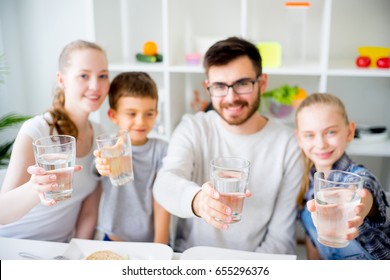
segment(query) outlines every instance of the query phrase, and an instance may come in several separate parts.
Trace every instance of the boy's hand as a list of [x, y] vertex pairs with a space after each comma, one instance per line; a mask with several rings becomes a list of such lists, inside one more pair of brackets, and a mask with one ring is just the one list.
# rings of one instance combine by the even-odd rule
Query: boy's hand
[[95, 159], [95, 166], [99, 174], [103, 176], [109, 176], [111, 172], [110, 165], [107, 164], [107, 159], [101, 157], [101, 153], [100, 150], [95, 150], [94, 153], [93, 153], [96, 158]]

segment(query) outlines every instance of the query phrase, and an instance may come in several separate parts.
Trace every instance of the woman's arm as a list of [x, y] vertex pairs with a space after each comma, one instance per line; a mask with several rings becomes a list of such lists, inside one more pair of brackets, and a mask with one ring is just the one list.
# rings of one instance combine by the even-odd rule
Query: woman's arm
[[[13, 222], [19, 219], [29, 212], [34, 207], [39, 203], [41, 197], [43, 197], [42, 193], [56, 188], [55, 182], [56, 180], [55, 175], [46, 175], [43, 169], [36, 166], [33, 151], [32, 140], [29, 136], [22, 134], [18, 134], [14, 143], [12, 152], [6, 175], [1, 188], [0, 199], [0, 208], [3, 209], [0, 213], [0, 224], [5, 224]], [[54, 204], [54, 201], [47, 201], [46, 205], [50, 205]]]
[[93, 239], [95, 233], [99, 210], [99, 206], [100, 198], [102, 190], [101, 186], [101, 182], [98, 182], [97, 186], [94, 192], [92, 192], [83, 202], [79, 214], [78, 220], [76, 225], [75, 238], [88, 239]]
[[[33, 150], [32, 139], [28, 136], [24, 134], [18, 134], [13, 145], [11, 157], [8, 165], [7, 172], [2, 185], [1, 192], [4, 193], [19, 187], [26, 183], [30, 180], [31, 175], [27, 171], [29, 166], [35, 165], [35, 160]], [[35, 202], [38, 203], [39, 200]]]

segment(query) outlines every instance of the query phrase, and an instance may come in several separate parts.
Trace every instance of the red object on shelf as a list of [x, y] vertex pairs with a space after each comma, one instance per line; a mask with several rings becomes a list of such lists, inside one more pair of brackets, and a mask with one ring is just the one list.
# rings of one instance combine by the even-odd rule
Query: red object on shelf
[[371, 62], [371, 61], [370, 57], [366, 56], [358, 56], [355, 61], [357, 66], [362, 68], [366, 68], [370, 66]]
[[390, 57], [382, 57], [377, 60], [376, 64], [378, 68], [390, 68]]

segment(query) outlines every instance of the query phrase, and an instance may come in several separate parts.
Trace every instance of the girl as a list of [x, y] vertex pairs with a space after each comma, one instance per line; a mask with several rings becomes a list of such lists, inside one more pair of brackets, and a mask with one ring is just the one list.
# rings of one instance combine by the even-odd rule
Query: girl
[[[334, 95], [316, 93], [311, 95], [301, 103], [296, 112], [296, 135], [299, 145], [302, 149], [305, 162], [305, 177], [302, 183], [300, 192], [298, 196], [298, 203], [301, 207], [299, 216], [307, 235], [306, 242], [309, 259], [390, 259], [390, 222], [386, 220], [386, 208], [388, 204], [383, 189], [378, 180], [368, 169], [353, 162], [345, 152], [347, 144], [354, 139], [355, 124], [349, 121], [346, 110], [341, 100]], [[347, 234], [346, 239], [351, 240], [350, 244], [344, 248], [331, 248], [320, 244], [317, 240], [317, 233], [310, 213], [315, 211], [313, 183], [313, 176], [316, 171], [324, 171], [332, 169], [352, 172], [364, 177], [364, 188], [361, 194], [361, 202], [355, 209], [357, 215], [354, 219], [349, 221], [348, 226], [356, 229], [352, 234]], [[303, 205], [308, 202], [306, 206]]]
[[[98, 214], [98, 206], [100, 194], [100, 189], [97, 178], [91, 170], [93, 164], [94, 136], [102, 132], [100, 126], [88, 120], [90, 113], [98, 110], [106, 97], [109, 89], [108, 68], [106, 56], [102, 48], [93, 43], [84, 41], [75, 41], [64, 47], [59, 59], [59, 69], [57, 75], [58, 88], [54, 96], [52, 108], [47, 112], [25, 122], [21, 128], [15, 141], [9, 165], [2, 189], [2, 206], [1, 222], [8, 225], [0, 226], [0, 236], [63, 242], [67, 241], [73, 236], [79, 238], [93, 238]], [[74, 188], [71, 198], [60, 202], [43, 200], [42, 192], [57, 189], [56, 176], [52, 174], [48, 176], [43, 169], [35, 166], [32, 143], [37, 139], [45, 136], [57, 134], [73, 135], [76, 139], [76, 164], [87, 167], [74, 175]], [[42, 204], [53, 205], [49, 208], [38, 203], [41, 197]]]

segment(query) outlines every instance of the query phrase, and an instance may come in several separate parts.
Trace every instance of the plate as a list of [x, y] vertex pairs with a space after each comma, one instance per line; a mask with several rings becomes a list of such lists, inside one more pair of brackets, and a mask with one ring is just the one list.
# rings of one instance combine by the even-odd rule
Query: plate
[[103, 250], [110, 250], [131, 260], [168, 260], [172, 259], [173, 253], [172, 248], [166, 245], [157, 243], [147, 242], [118, 242], [108, 241], [92, 240], [76, 239], [72, 239], [69, 244], [63, 255], [72, 260], [81, 260], [96, 251]]
[[182, 260], [228, 260], [232, 259], [249, 260], [296, 260], [297, 256], [296, 255], [274, 254], [270, 254], [253, 252], [212, 247], [202, 246], [197, 246], [186, 250], [182, 254], [180, 258]]

